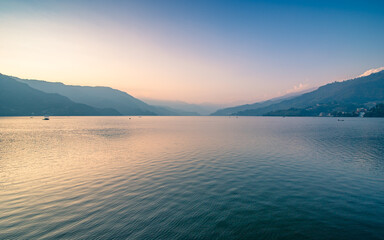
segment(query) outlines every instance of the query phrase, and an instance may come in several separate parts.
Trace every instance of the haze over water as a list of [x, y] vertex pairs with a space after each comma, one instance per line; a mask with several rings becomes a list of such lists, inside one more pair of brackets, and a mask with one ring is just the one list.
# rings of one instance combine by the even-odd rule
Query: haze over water
[[86, 117], [54, 117], [49, 121], [43, 121], [39, 118], [0, 118], [0, 239], [51, 239], [55, 238], [80, 239], [166, 239], [237, 239], [241, 238], [280, 239], [384, 239], [384, 119], [370, 119], [352, 118], [339, 123], [335, 118], [199, 117]]

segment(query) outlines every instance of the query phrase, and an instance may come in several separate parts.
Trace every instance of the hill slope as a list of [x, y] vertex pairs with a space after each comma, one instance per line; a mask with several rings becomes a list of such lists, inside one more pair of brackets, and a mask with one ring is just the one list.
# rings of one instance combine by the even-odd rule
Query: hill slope
[[113, 109], [99, 109], [83, 104], [76, 103], [65, 97], [58, 94], [46, 93], [32, 88], [26, 84], [20, 82], [11, 77], [0, 74], [0, 116], [19, 116], [42, 115], [70, 115], [74, 116], [76, 115], [80, 116], [91, 115], [121, 115], [119, 112]]
[[107, 87], [99, 87], [77, 86], [67, 85], [57, 82], [50, 82], [35, 80], [16, 79], [19, 81], [29, 85], [31, 87], [47, 93], [56, 93], [67, 97], [73, 101], [89, 105], [95, 107], [103, 108], [108, 107], [116, 109], [124, 115], [162, 115], [162, 113], [156, 112], [154, 111], [156, 108], [150, 106], [124, 92]]
[[306, 109], [307, 112], [312, 112], [308, 115], [318, 115], [319, 111], [324, 111], [325, 113], [329, 113], [333, 111], [349, 111], [353, 108], [362, 107], [368, 107], [380, 102], [384, 102], [384, 71], [383, 71], [369, 75], [341, 82], [336, 82], [325, 85], [312, 92], [306, 93], [299, 96], [266, 106], [237, 112], [233, 115], [259, 116], [257, 115], [284, 115], [284, 110], [298, 110]]
[[117, 110], [124, 115], [183, 115], [187, 113], [169, 108], [149, 105], [142, 101], [137, 99], [125, 92], [108, 87], [99, 87], [79, 86], [67, 85], [57, 82], [49, 82], [37, 80], [30, 80], [15, 78], [19, 81], [27, 84], [31, 87], [38, 90], [49, 93], [56, 93], [67, 97], [72, 100], [72, 101], [89, 105], [93, 107], [102, 108], [112, 108]]
[[225, 116], [234, 115], [239, 112], [247, 110], [260, 108], [272, 105], [273, 104], [279, 103], [285, 100], [290, 99], [297, 96], [307, 92], [311, 90], [306, 90], [304, 91], [287, 94], [283, 96], [274, 98], [266, 101], [258, 102], [252, 104], [248, 104], [232, 107], [231, 107], [220, 109], [210, 115], [214, 116]]

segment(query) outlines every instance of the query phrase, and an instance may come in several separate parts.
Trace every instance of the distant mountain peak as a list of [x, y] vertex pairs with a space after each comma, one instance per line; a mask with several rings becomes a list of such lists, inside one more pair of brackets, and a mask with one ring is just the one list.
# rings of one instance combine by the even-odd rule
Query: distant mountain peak
[[376, 68], [368, 70], [361, 75], [357, 77], [363, 77], [371, 75], [371, 74], [379, 72], [384, 70], [384, 67], [379, 67], [381, 68]]

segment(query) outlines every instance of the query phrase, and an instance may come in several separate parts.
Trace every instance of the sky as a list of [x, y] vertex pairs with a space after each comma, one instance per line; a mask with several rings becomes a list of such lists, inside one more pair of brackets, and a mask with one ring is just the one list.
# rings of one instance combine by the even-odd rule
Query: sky
[[123, 1], [119, 0], [100, 1], [70, 0], [0, 0], [0, 73], [30, 79], [36, 79], [75, 85], [108, 86], [125, 91], [136, 97], [166, 100], [177, 100], [192, 103], [214, 103], [221, 104], [250, 103], [322, 85], [326, 83], [357, 77], [369, 69], [384, 67], [384, 1], [323, 0], [263, 1], [152, 0]]

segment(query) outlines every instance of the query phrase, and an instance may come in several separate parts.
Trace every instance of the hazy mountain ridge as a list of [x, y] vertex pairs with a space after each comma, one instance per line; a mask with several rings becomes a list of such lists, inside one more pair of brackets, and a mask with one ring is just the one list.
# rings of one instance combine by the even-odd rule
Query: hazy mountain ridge
[[95, 107], [111, 107], [117, 110], [124, 115], [158, 115], [157, 113], [153, 112], [151, 107], [137, 99], [124, 92], [107, 87], [97, 87], [81, 86], [67, 85], [57, 82], [49, 82], [38, 80], [16, 79], [19, 81], [25, 83], [31, 87], [47, 93], [56, 93], [67, 97], [73, 101], [86, 104]]
[[[164, 106], [152, 104], [150, 105], [153, 106], [159, 109], [163, 109], [165, 111], [175, 113], [171, 115], [178, 116], [198, 116], [201, 115], [195, 112], [191, 112], [177, 108], [177, 109], [172, 107], [166, 106]], [[166, 114], [164, 115], [168, 115], [170, 114]]]
[[27, 84], [31, 87], [47, 93], [56, 93], [65, 96], [72, 100], [72, 101], [89, 105], [93, 107], [102, 108], [112, 108], [117, 110], [123, 115], [197, 115], [193, 113], [189, 113], [175, 109], [159, 106], [152, 106], [122, 91], [108, 87], [103, 87], [99, 86], [95, 87], [85, 86], [68, 85], [58, 82], [50, 82], [38, 80], [21, 79], [15, 78], [19, 81]]
[[104, 115], [122, 115], [114, 109], [108, 108], [101, 109], [92, 107], [85, 104], [75, 103], [68, 98], [55, 93], [46, 93], [36, 89], [32, 88], [26, 84], [15, 80], [15, 78], [0, 74], [0, 116], [22, 116], [45, 115], [71, 115], [75, 116]]
[[200, 115], [208, 115], [220, 108], [220, 106], [218, 105], [206, 103], [198, 104], [193, 104], [181, 101], [160, 100], [146, 98], [142, 99], [143, 101], [151, 105], [158, 106], [168, 107], [189, 113], [192, 113]]
[[[350, 111], [352, 106], [357, 107], [372, 107], [377, 103], [384, 102], [384, 70], [370, 75], [340, 82], [330, 83], [320, 87], [316, 90], [302, 95], [273, 104], [254, 109], [250, 109], [234, 113], [233, 115], [255, 116], [266, 115], [287, 115], [283, 112], [294, 109], [302, 110], [305, 109], [313, 109], [327, 105], [328, 107], [324, 109], [324, 114], [336, 111]], [[311, 114], [315, 114], [316, 111], [312, 111]]]

